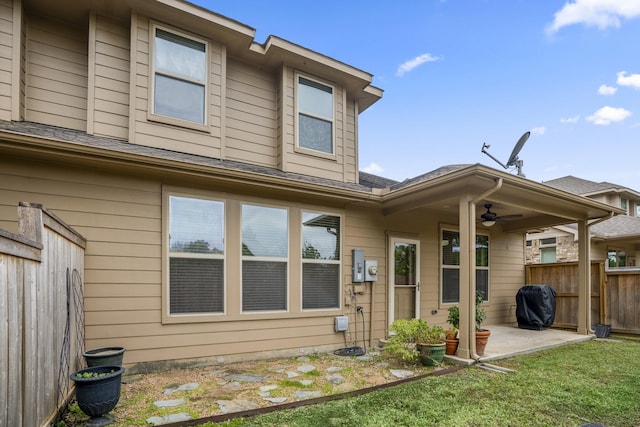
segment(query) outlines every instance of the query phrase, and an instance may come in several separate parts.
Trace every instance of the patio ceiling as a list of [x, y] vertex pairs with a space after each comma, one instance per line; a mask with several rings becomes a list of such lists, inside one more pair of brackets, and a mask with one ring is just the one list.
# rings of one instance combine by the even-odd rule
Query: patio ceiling
[[423, 180], [417, 179], [411, 184], [392, 189], [383, 196], [382, 208], [385, 215], [390, 215], [412, 210], [425, 208], [443, 213], [454, 218], [458, 218], [460, 197], [467, 195], [474, 197], [494, 188], [501, 179], [501, 185], [499, 189], [477, 203], [477, 216], [484, 212], [484, 204], [489, 203], [493, 205], [491, 210], [500, 216], [511, 215], [522, 215], [516, 218], [498, 222], [495, 226], [500, 227], [506, 232], [529, 231], [551, 226], [571, 223], [581, 220], [591, 220], [624, 213], [621, 209], [577, 195], [569, 193], [517, 176], [478, 164], [461, 167], [451, 172], [432, 178]]

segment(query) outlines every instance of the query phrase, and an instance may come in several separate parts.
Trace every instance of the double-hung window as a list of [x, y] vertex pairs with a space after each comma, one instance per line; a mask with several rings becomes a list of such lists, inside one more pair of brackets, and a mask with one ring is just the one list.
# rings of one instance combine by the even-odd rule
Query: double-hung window
[[242, 254], [242, 312], [269, 311], [287, 311], [288, 273], [288, 210], [280, 208], [243, 204], [241, 216]]
[[224, 247], [224, 203], [220, 201], [173, 196], [169, 196], [169, 234], [168, 238], [169, 268], [169, 314], [183, 314], [224, 313], [225, 252]]
[[307, 212], [302, 212], [302, 309], [332, 309], [339, 308], [340, 288], [340, 217], [338, 216]]
[[[458, 303], [460, 298], [460, 236], [458, 231], [448, 230], [442, 230], [441, 276], [442, 286], [442, 303]], [[476, 287], [477, 291], [483, 293], [483, 300], [487, 302], [489, 293], [489, 237], [486, 235], [476, 235], [475, 243]]]
[[297, 76], [297, 99], [298, 147], [332, 155], [334, 154], [334, 91], [332, 87], [301, 76]]
[[156, 27], [154, 31], [153, 68], [153, 114], [205, 125], [206, 103], [207, 43], [176, 34]]

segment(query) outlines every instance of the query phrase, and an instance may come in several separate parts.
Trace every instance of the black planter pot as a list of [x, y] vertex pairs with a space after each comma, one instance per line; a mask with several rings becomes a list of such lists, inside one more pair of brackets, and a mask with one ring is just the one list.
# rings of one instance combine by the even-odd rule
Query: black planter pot
[[605, 338], [609, 336], [610, 335], [611, 325], [609, 324], [598, 324], [596, 325], [595, 326], [595, 334], [597, 338]]
[[122, 366], [123, 356], [125, 349], [124, 347], [107, 347], [94, 349], [86, 351], [83, 354], [88, 367], [101, 366]]
[[[121, 388], [121, 377], [125, 369], [120, 366], [100, 366], [90, 367], [73, 373], [70, 377], [75, 383], [76, 389], [76, 398], [78, 405], [83, 412], [92, 418], [86, 425], [99, 426], [108, 424], [110, 421], [102, 417], [113, 409], [119, 401]], [[90, 374], [90, 377], [86, 377], [82, 374]]]

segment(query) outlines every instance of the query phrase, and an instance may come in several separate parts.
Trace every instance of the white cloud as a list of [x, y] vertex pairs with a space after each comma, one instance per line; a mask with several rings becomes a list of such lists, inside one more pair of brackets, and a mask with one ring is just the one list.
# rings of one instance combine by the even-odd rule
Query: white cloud
[[580, 120], [580, 116], [578, 115], [575, 116], [566, 118], [561, 118], [560, 121], [562, 123], [569, 124], [576, 123]]
[[554, 14], [554, 20], [546, 28], [547, 34], [552, 34], [564, 27], [576, 24], [583, 24], [590, 27], [596, 27], [600, 29], [611, 27], [620, 28], [620, 18], [629, 19], [640, 17], [640, 1], [634, 0], [573, 0], [565, 4], [563, 8]]
[[599, 94], [604, 95], [606, 96], [615, 94], [618, 88], [610, 86], [604, 84], [599, 87], [598, 92]]
[[621, 86], [630, 86], [636, 89], [640, 89], [640, 74], [631, 74], [627, 76], [627, 71], [617, 72], [617, 84]]
[[364, 168], [363, 169], [364, 172], [374, 174], [378, 174], [384, 171], [384, 169], [377, 164], [373, 162], [370, 165]]
[[541, 126], [539, 127], [535, 127], [531, 129], [531, 134], [538, 135], [544, 135], [546, 132], [546, 128], [545, 126]]
[[585, 119], [597, 125], [608, 125], [614, 122], [619, 122], [624, 120], [629, 117], [633, 113], [623, 108], [616, 108], [608, 106], [605, 106], [596, 111], [594, 114]]
[[411, 71], [424, 63], [438, 61], [441, 59], [428, 53], [425, 53], [413, 59], [407, 61], [399, 66], [395, 76], [402, 77], [406, 73]]

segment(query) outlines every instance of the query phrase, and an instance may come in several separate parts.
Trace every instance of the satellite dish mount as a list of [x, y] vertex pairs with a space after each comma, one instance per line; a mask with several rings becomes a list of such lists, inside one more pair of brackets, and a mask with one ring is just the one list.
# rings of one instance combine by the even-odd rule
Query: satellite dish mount
[[526, 131], [520, 138], [517, 142], [506, 164], [505, 165], [487, 151], [487, 149], [491, 146], [483, 142], [483, 146], [481, 152], [485, 154], [491, 158], [505, 169], [515, 166], [517, 169], [517, 175], [522, 177], [526, 177], [525, 176], [522, 170], [523, 165], [523, 161], [518, 158], [519, 153], [528, 139], [530, 135], [530, 131]]

